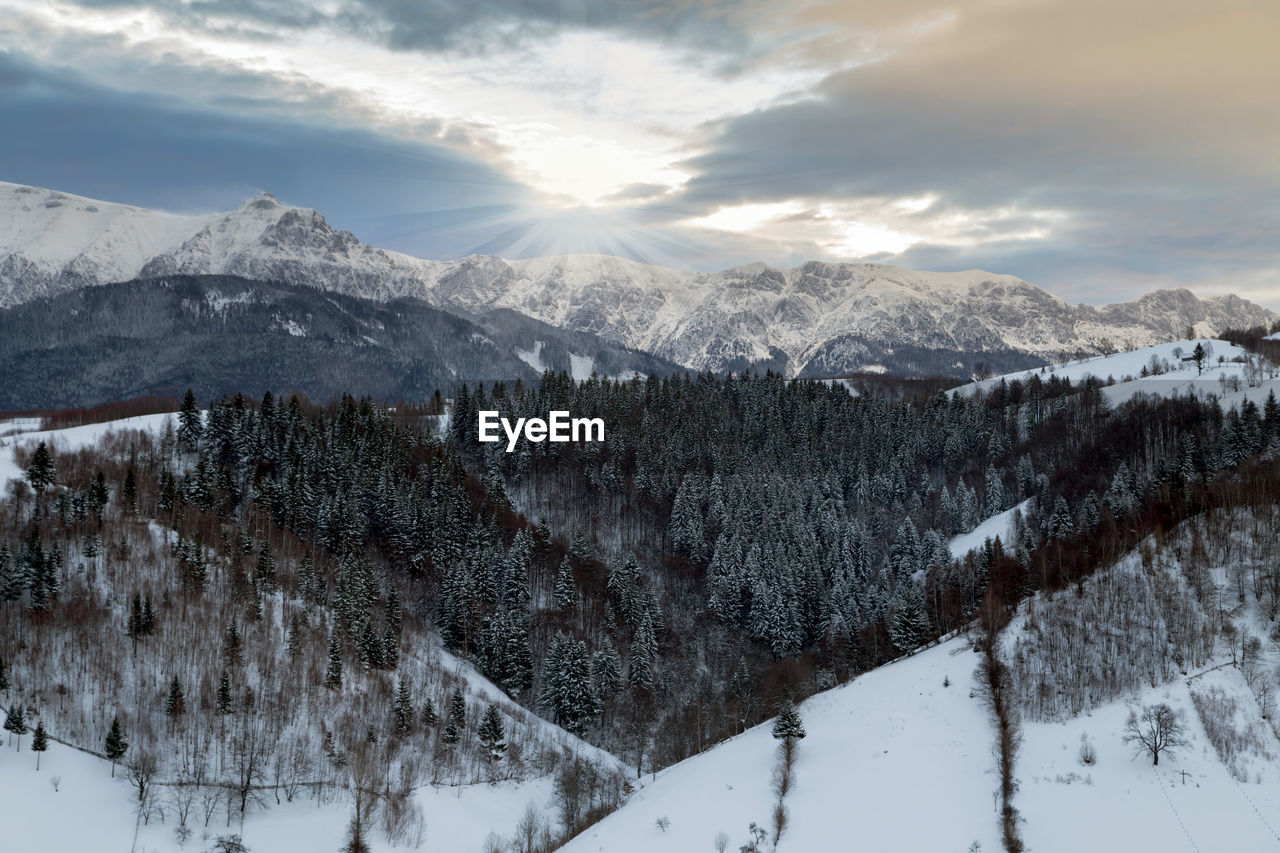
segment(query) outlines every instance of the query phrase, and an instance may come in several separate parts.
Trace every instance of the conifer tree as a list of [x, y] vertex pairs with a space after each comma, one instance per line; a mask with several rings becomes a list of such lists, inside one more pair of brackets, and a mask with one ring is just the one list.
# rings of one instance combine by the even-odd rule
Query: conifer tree
[[223, 669], [220, 676], [216, 699], [216, 713], [220, 716], [225, 716], [231, 714], [233, 710], [233, 706], [229, 673], [226, 669]]
[[172, 678], [165, 704], [165, 712], [168, 717], [173, 718], [181, 717], [185, 712], [185, 695], [178, 676], [175, 674]]
[[798, 710], [791, 698], [787, 696], [784, 700], [777, 717], [772, 728], [772, 735], [775, 739], [787, 741], [794, 739], [803, 739], [806, 735]]
[[923, 600], [922, 590], [914, 586], [906, 591], [899, 599], [889, 626], [890, 639], [900, 652], [907, 653], [912, 652], [928, 639], [930, 632], [930, 627]]
[[507, 748], [503, 723], [497, 704], [490, 703], [482, 718], [477, 732], [480, 742], [486, 748], [488, 760], [493, 763], [500, 761]]
[[24, 706], [20, 704], [15, 704], [8, 709], [4, 725], [4, 729], [17, 737], [17, 751], [20, 751], [22, 738], [29, 730]]
[[112, 774], [113, 778], [116, 764], [126, 753], [129, 745], [124, 736], [118, 717], [114, 717], [104, 743], [104, 752], [106, 756], [112, 763]]
[[25, 472], [28, 481], [33, 491], [39, 495], [56, 482], [56, 470], [46, 442], [40, 441], [32, 455], [30, 463]]
[[393, 708], [394, 730], [397, 736], [403, 737], [411, 731], [414, 717], [412, 699], [408, 683], [401, 677], [398, 682]]
[[32, 749], [37, 755], [36, 771], [39, 771], [40, 763], [40, 754], [48, 750], [48, 735], [43, 725], [43, 721], [38, 721], [33, 734]]
[[454, 746], [460, 742], [461, 736], [461, 729], [456, 720], [451, 717], [448, 721], [442, 734], [442, 741], [449, 746]]
[[204, 431], [204, 427], [199, 406], [192, 389], [188, 388], [181, 405], [179, 413], [179, 424], [177, 432], [177, 437], [180, 448], [186, 452], [194, 452], [197, 448]]
[[450, 697], [449, 720], [455, 723], [460, 727], [465, 726], [466, 708], [465, 696], [459, 687], [454, 687]]
[[335, 689], [340, 687], [342, 682], [342, 666], [341, 649], [336, 631], [331, 631], [328, 649], [328, 661], [325, 678], [325, 686]]
[[427, 697], [424, 702], [421, 712], [421, 719], [425, 728], [430, 729], [435, 727], [439, 721], [439, 715], [431, 698]]
[[554, 600], [557, 608], [561, 610], [571, 610], [576, 606], [577, 592], [573, 573], [569, 558], [565, 557], [558, 570], [554, 588]]

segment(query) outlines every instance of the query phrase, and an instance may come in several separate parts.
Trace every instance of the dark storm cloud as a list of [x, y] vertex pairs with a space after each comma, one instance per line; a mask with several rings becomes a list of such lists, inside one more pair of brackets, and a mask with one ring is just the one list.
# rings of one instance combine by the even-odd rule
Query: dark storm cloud
[[[527, 201], [530, 192], [487, 164], [446, 147], [395, 140], [384, 135], [191, 108], [177, 102], [116, 92], [36, 68], [13, 53], [0, 52], [0, 114], [5, 117], [6, 132], [0, 134], [0, 180], [50, 187], [101, 199], [174, 210], [219, 210], [232, 208], [256, 192], [270, 191], [286, 202], [320, 209], [337, 227], [350, 228], [368, 242], [428, 256], [448, 256], [490, 237], [495, 229], [485, 223], [492, 213]], [[433, 212], [429, 229], [406, 228], [399, 218]]]

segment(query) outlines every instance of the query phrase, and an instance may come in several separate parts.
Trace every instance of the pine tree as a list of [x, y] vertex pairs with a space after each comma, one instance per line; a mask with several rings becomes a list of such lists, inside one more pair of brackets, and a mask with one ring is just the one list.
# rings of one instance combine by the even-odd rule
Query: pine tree
[[403, 678], [399, 679], [393, 707], [394, 729], [396, 736], [404, 737], [411, 731], [414, 717], [414, 712], [410, 690], [407, 682]]
[[165, 712], [168, 717], [173, 718], [181, 717], [185, 712], [185, 695], [178, 676], [175, 674], [172, 679], [165, 704]]
[[588, 725], [600, 712], [599, 700], [593, 690], [590, 660], [585, 643], [574, 639], [562, 633], [557, 633], [549, 646], [543, 669], [544, 683], [540, 702], [551, 712], [555, 722], [573, 734], [583, 735]]
[[1007, 505], [1005, 491], [1002, 480], [993, 465], [989, 465], [984, 478], [984, 486], [987, 516], [993, 516], [1003, 511]]
[[481, 721], [477, 732], [480, 741], [487, 751], [487, 758], [492, 762], [500, 761], [507, 748], [503, 723], [497, 704], [490, 703]]
[[428, 729], [434, 728], [439, 723], [439, 715], [431, 698], [427, 697], [422, 708], [420, 716], [424, 727]]
[[617, 693], [621, 676], [621, 657], [606, 633], [602, 641], [601, 647], [594, 652], [591, 659], [591, 680], [594, 693], [603, 705], [609, 703]]
[[4, 692], [7, 691], [10, 685], [7, 668], [4, 658], [0, 656], [0, 692]]
[[194, 452], [197, 448], [204, 431], [204, 426], [199, 407], [192, 389], [188, 388], [181, 405], [179, 413], [179, 424], [177, 435], [179, 445], [182, 450], [188, 452]]
[[328, 663], [324, 682], [325, 686], [335, 689], [341, 687], [342, 679], [342, 666], [341, 649], [336, 631], [331, 631], [328, 652]]
[[454, 746], [460, 742], [461, 736], [461, 729], [457, 722], [452, 718], [450, 718], [442, 734], [442, 741], [449, 746]]
[[124, 736], [118, 717], [114, 717], [104, 743], [104, 752], [106, 756], [112, 763], [112, 776], [114, 777], [115, 764], [126, 754], [129, 745]]
[[126, 511], [131, 513], [136, 509], [137, 489], [136, 476], [134, 466], [130, 465], [126, 472], [120, 495], [125, 505]]
[[1198, 375], [1203, 372], [1203, 366], [1208, 354], [1202, 342], [1198, 341], [1193, 351], [1192, 355], [1197, 367]]
[[901, 596], [895, 608], [889, 628], [890, 641], [903, 653], [908, 653], [916, 649], [927, 640], [930, 633], [930, 627], [923, 601], [922, 591], [914, 586]]
[[1069, 507], [1065, 499], [1060, 496], [1056, 501], [1052, 512], [1046, 524], [1046, 534], [1049, 539], [1056, 540], [1065, 540], [1074, 533], [1074, 525]]
[[562, 562], [557, 573], [554, 589], [554, 600], [557, 608], [561, 610], [572, 610], [576, 604], [577, 592], [573, 573], [569, 558], [567, 556]]
[[20, 751], [21, 739], [29, 730], [24, 706], [18, 704], [10, 706], [7, 712], [4, 729], [17, 736], [17, 751]]
[[40, 754], [48, 750], [48, 736], [42, 721], [39, 721], [34, 731], [31, 748], [37, 755], [36, 771], [39, 771], [40, 763]]
[[286, 637], [286, 651], [290, 660], [296, 663], [301, 655], [302, 649], [302, 622], [300, 614], [296, 612], [291, 617]]
[[239, 666], [242, 661], [241, 637], [238, 627], [232, 622], [227, 625], [224, 631], [223, 656], [226, 666], [231, 667]]
[[229, 673], [226, 669], [222, 669], [217, 691], [216, 702], [216, 713], [220, 716], [225, 716], [231, 714], [233, 710], [233, 706]]
[[40, 441], [32, 455], [31, 461], [26, 470], [26, 477], [33, 491], [39, 495], [56, 482], [56, 470], [47, 445], [44, 441]]
[[799, 712], [791, 698], [787, 696], [784, 700], [772, 729], [772, 735], [775, 739], [787, 741], [794, 739], [803, 739], [806, 735]]
[[627, 680], [629, 685], [643, 691], [650, 691], [655, 687], [652, 668], [657, 648], [657, 644], [654, 636], [652, 619], [647, 611], [642, 617], [631, 645], [628, 662]]
[[459, 727], [465, 726], [466, 708], [465, 696], [459, 687], [455, 687], [451, 694], [449, 713], [449, 718], [450, 722], [454, 722]]

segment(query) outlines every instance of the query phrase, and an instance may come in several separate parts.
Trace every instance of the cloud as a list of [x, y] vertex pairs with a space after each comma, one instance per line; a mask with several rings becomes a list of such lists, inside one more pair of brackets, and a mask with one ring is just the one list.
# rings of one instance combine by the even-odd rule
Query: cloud
[[[433, 257], [449, 256], [492, 235], [495, 214], [536, 204], [537, 196], [489, 164], [448, 147], [399, 140], [383, 134], [191, 107], [181, 102], [113, 91], [36, 68], [12, 53], [0, 52], [0, 115], [23, 132], [0, 134], [0, 179], [56, 188], [103, 199], [173, 210], [226, 210], [257, 192], [270, 191], [288, 203], [317, 208], [338, 227], [349, 228], [369, 242]], [[434, 214], [429, 230], [404, 229], [400, 218]]]
[[[1184, 0], [905, 0], [892, 4], [854, 0], [702, 2], [698, 0], [476, 0], [327, 0], [317, 3], [258, 0], [56, 0], [0, 16], [0, 43], [25, 45], [22, 62], [0, 63], [0, 85], [37, 92], [68, 136], [100, 137], [99, 154], [46, 141], [46, 131], [0, 142], [5, 167], [73, 176], [80, 184], [43, 180], [64, 189], [136, 200], [126, 193], [210, 198], [262, 187], [368, 228], [360, 237], [428, 255], [452, 256], [473, 248], [516, 255], [584, 249], [706, 270], [754, 260], [875, 259], [921, 268], [984, 268], [1021, 275], [1071, 298], [1114, 298], [1154, 286], [1185, 284], [1205, 290], [1241, 289], [1280, 307], [1275, 221], [1280, 221], [1280, 117], [1272, 91], [1280, 66], [1268, 41], [1280, 28], [1280, 7], [1270, 0], [1226, 0], [1210, 8]], [[118, 129], [100, 105], [109, 102], [153, 128], [146, 140]], [[147, 151], [157, 173], [115, 166], [133, 156], [120, 145]], [[265, 137], [298, 146], [298, 161], [262, 150]], [[72, 89], [92, 79], [79, 118], [66, 106]], [[181, 114], [207, 132], [186, 136], [165, 122]], [[326, 170], [340, 177], [309, 183], [289, 176]]]
[[678, 2], [667, 0], [453, 0], [341, 0], [324, 4], [283, 0], [279, 3], [265, 0], [76, 0], [76, 4], [87, 9], [147, 10], [172, 25], [213, 33], [250, 32], [282, 38], [304, 31], [338, 32], [379, 43], [396, 50], [432, 53], [455, 51], [482, 54], [508, 52], [561, 31], [595, 31], [669, 44], [687, 45], [740, 57], [755, 44], [747, 26], [759, 13], [760, 3], [749, 0], [705, 0]]
[[[1219, 11], [1185, 3], [1127, 4], [1041, 0], [1021, 4], [965, 3], [944, 24], [911, 37], [903, 36], [876, 62], [833, 73], [806, 98], [706, 124], [703, 150], [676, 165], [692, 177], [667, 204], [681, 206], [694, 221], [749, 205], [793, 203], [807, 210], [844, 206], [847, 225], [875, 229], [902, 219], [874, 209], [876, 201], [929, 196], [936, 202], [916, 216], [920, 240], [888, 258], [917, 267], [982, 266], [1015, 273], [1081, 298], [1112, 295], [1115, 285], [1184, 283], [1216, 288], [1270, 280], [1269, 302], [1280, 301], [1275, 223], [1280, 212], [1280, 116], [1269, 81], [1280, 79], [1280, 63], [1265, 43], [1280, 27], [1280, 7], [1268, 2], [1236, 2]], [[949, 219], [959, 216], [984, 224], [959, 241], [946, 239]], [[830, 20], [857, 21], [866, 4], [844, 3], [826, 9]], [[941, 10], [919, 2], [906, 16], [921, 21]], [[800, 235], [795, 228], [775, 221], [761, 233]], [[1037, 239], [1025, 239], [1028, 219], [1040, 221]], [[902, 23], [876, 20], [889, 31]]]

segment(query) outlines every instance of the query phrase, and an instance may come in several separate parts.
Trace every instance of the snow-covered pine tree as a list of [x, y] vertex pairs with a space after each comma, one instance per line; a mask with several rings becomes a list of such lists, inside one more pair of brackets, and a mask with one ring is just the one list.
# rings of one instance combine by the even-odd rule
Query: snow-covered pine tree
[[342, 686], [342, 671], [343, 667], [341, 653], [341, 649], [336, 631], [331, 631], [328, 649], [328, 661], [324, 683], [328, 687], [336, 689]]
[[912, 584], [901, 593], [897, 601], [889, 627], [890, 640], [902, 653], [908, 653], [918, 648], [930, 635], [930, 626], [923, 599], [923, 593], [918, 585]]
[[186, 452], [195, 452], [204, 431], [204, 427], [201, 416], [200, 409], [192, 389], [188, 388], [184, 396], [179, 412], [177, 438], [180, 448]]
[[799, 712], [790, 696], [784, 698], [772, 728], [772, 736], [776, 739], [785, 741], [795, 739], [803, 739], [806, 735]]
[[414, 719], [414, 711], [410, 689], [408, 684], [403, 678], [399, 678], [393, 706], [393, 729], [396, 736], [403, 737], [411, 732]]
[[556, 577], [554, 588], [554, 599], [556, 607], [561, 610], [572, 610], [576, 605], [577, 591], [570, 559], [566, 556], [559, 567]]
[[984, 479], [985, 505], [985, 512], [987, 516], [993, 516], [1007, 509], [1007, 501], [1003, 481], [993, 465], [989, 465], [986, 471]]
[[466, 716], [466, 704], [465, 697], [460, 687], [455, 686], [452, 691], [450, 700], [449, 715], [449, 720], [455, 723], [460, 727], [465, 726]]
[[225, 716], [231, 714], [233, 709], [230, 679], [228, 671], [224, 668], [221, 673], [217, 690], [215, 712], [220, 716]]
[[495, 763], [500, 760], [506, 751], [505, 733], [501, 715], [496, 704], [490, 703], [482, 718], [477, 731], [479, 740], [486, 750], [488, 760]]

